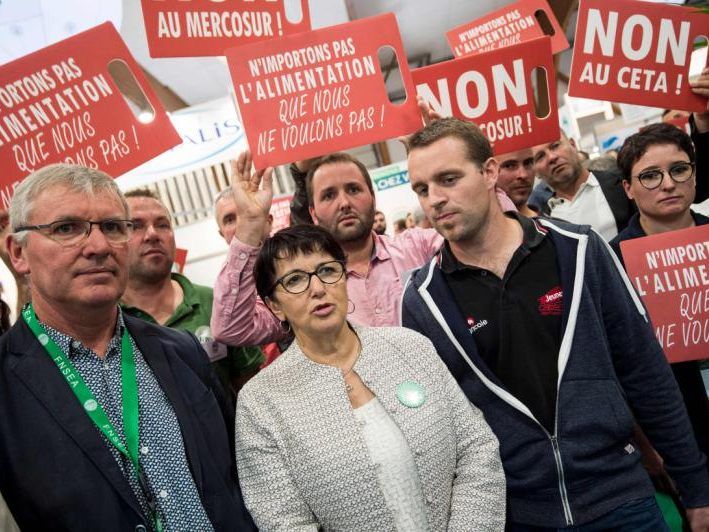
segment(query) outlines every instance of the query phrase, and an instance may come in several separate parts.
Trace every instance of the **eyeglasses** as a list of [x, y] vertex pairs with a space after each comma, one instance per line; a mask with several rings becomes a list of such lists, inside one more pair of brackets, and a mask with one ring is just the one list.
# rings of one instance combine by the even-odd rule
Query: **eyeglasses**
[[694, 173], [695, 164], [690, 162], [678, 162], [671, 165], [667, 170], [659, 169], [646, 170], [635, 176], [643, 187], [649, 190], [657, 189], [661, 184], [664, 178], [666, 172], [675, 183], [682, 183], [690, 179]]
[[295, 270], [276, 280], [269, 292], [273, 292], [279, 283], [287, 292], [293, 294], [299, 294], [308, 290], [313, 275], [317, 276], [320, 281], [326, 284], [335, 284], [343, 277], [345, 270], [345, 265], [340, 261], [331, 261], [319, 264], [314, 271], [308, 272], [300, 270]]
[[113, 219], [97, 221], [83, 220], [60, 220], [46, 224], [22, 226], [15, 229], [15, 233], [22, 231], [37, 231], [65, 247], [75, 246], [86, 240], [91, 232], [93, 225], [97, 225], [110, 244], [119, 244], [127, 242], [131, 236], [134, 224], [129, 220]]

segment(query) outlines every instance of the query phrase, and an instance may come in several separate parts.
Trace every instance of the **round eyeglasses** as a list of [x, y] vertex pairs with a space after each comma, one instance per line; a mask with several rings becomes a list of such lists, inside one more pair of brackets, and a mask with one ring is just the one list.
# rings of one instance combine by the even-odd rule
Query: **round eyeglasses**
[[110, 219], [96, 221], [78, 220], [60, 220], [46, 224], [22, 226], [15, 229], [15, 233], [23, 231], [36, 231], [65, 247], [75, 246], [86, 240], [91, 232], [93, 226], [97, 225], [109, 243], [114, 244], [121, 244], [127, 242], [131, 237], [133, 226], [132, 220]]
[[671, 165], [667, 170], [657, 169], [646, 170], [635, 176], [644, 188], [651, 190], [658, 188], [661, 184], [664, 178], [666, 172], [675, 183], [682, 183], [689, 180], [694, 173], [695, 165], [690, 162], [678, 162]]
[[282, 285], [283, 289], [292, 294], [299, 294], [308, 290], [313, 275], [317, 276], [320, 281], [326, 284], [335, 284], [343, 277], [345, 270], [345, 265], [340, 261], [330, 261], [319, 264], [314, 271], [308, 272], [300, 270], [291, 271], [275, 281], [270, 291], [273, 292], [278, 285]]

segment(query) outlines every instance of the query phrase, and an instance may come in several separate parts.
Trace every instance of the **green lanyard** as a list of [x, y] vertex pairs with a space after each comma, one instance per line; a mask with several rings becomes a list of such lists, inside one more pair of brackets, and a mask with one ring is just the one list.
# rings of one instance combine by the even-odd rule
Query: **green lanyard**
[[38, 320], [30, 302], [23, 311], [23, 318], [49, 356], [54, 362], [86, 413], [96, 426], [119, 451], [131, 461], [137, 473], [140, 486], [146, 497], [156, 531], [162, 532], [163, 528], [157, 512], [157, 506], [139, 462], [139, 408], [135, 361], [128, 331], [124, 328], [121, 343], [121, 361], [122, 407], [125, 442], [125, 446], [104, 410], [68, 357], [46, 332], [42, 324]]

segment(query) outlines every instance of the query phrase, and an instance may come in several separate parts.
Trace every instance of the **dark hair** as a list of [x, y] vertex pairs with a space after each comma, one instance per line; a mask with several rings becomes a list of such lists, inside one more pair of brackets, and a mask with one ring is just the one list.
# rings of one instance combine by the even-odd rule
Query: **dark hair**
[[448, 137], [454, 137], [465, 143], [467, 159], [479, 165], [483, 164], [494, 155], [489, 142], [476, 124], [455, 118], [443, 118], [432, 122], [414, 134], [409, 140], [408, 148], [410, 152], [416, 149], [427, 147], [441, 139]]
[[125, 193], [124, 197], [128, 198], [135, 197], [145, 197], [153, 199], [158, 201], [162, 203], [157, 193], [150, 189], [146, 187], [147, 188], [140, 188], [131, 190]]
[[291, 259], [299, 253], [308, 254], [319, 252], [331, 255], [335, 260], [346, 262], [346, 257], [344, 252], [332, 235], [327, 231], [319, 226], [308, 224], [299, 224], [280, 230], [264, 242], [254, 265], [254, 273], [256, 289], [262, 300], [271, 296], [273, 287], [275, 282], [276, 260]]
[[337, 152], [323, 157], [316, 161], [310, 168], [306, 177], [306, 191], [309, 205], [313, 206], [314, 202], [313, 181], [313, 177], [316, 171], [321, 167], [329, 164], [346, 163], [351, 163], [356, 165], [360, 172], [371, 194], [374, 196], [374, 191], [370, 175], [365, 165], [354, 157], [347, 153], [341, 152]]
[[691, 162], [695, 162], [695, 151], [691, 139], [685, 132], [673, 125], [666, 123], [654, 123], [643, 128], [637, 133], [632, 135], [626, 139], [617, 156], [617, 164], [623, 175], [623, 180], [630, 180], [633, 165], [642, 157], [650, 146], [672, 144], [687, 154]]

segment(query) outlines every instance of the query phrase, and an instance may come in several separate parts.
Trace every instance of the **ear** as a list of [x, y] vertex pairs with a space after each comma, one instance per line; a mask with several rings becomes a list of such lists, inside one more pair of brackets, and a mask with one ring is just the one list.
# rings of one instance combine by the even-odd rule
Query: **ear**
[[488, 190], [494, 189], [495, 185], [496, 185], [499, 173], [499, 163], [494, 157], [490, 157], [482, 166], [482, 171], [486, 186]]
[[309, 211], [310, 216], [313, 221], [314, 225], [319, 225], [319, 223], [317, 218], [315, 215], [315, 211], [313, 206], [311, 204], [308, 209]]
[[26, 258], [26, 248], [27, 242], [25, 242], [25, 247], [19, 244], [12, 235], [7, 235], [5, 244], [12, 266], [19, 275], [26, 275], [30, 273], [30, 268]]
[[266, 297], [264, 302], [274, 315], [282, 322], [287, 320], [286, 316], [285, 316], [278, 301], [270, 297]]
[[569, 137], [568, 140], [569, 144], [575, 148], [573, 149], [577, 149], [577, 146], [575, 140], [573, 138]]
[[623, 179], [621, 181], [624, 189], [627, 196], [630, 200], [634, 200], [634, 199], [631, 188], [631, 183], [629, 180]]

